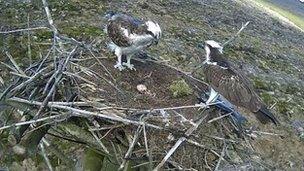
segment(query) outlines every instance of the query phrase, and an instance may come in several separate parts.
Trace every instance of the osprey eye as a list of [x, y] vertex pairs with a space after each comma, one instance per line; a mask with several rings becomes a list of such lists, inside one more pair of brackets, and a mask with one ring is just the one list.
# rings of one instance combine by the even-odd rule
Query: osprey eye
[[154, 37], [156, 36], [152, 33], [154, 32], [148, 31], [147, 30], [147, 34], [152, 35], [150, 36]]

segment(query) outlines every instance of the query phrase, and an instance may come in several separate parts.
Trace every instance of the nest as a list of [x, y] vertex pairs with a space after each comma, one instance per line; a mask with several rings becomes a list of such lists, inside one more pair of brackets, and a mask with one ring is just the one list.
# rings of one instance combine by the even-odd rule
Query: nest
[[[68, 141], [71, 146], [76, 143], [90, 148], [106, 157], [118, 169], [124, 169], [129, 167], [159, 170], [163, 169], [194, 170], [244, 169], [255, 168], [264, 166], [242, 133], [238, 132], [228, 117], [223, 117], [223, 113], [210, 106], [196, 106], [197, 98], [202, 91], [206, 91], [207, 87], [202, 80], [195, 78], [189, 74], [158, 60], [133, 61], [137, 71], [119, 71], [113, 68], [115, 61], [95, 52], [86, 44], [59, 34], [50, 17], [46, 2], [45, 7], [50, 25], [50, 29], [54, 34], [52, 47], [48, 51], [47, 55], [25, 68], [20, 67], [9, 53], [6, 53], [12, 64], [5, 64], [10, 70], [10, 81], [6, 84], [6, 88], [0, 97], [1, 102], [0, 107], [3, 115], [13, 111], [13, 123], [1, 123], [0, 132], [10, 130], [12, 136], [11, 150], [16, 154], [25, 157], [41, 150], [48, 167], [52, 168], [46, 149], [51, 149], [57, 140]], [[180, 98], [173, 97], [168, 87], [176, 80], [184, 80], [193, 90], [193, 94]], [[58, 158], [67, 165], [76, 164], [59, 153]], [[52, 153], [56, 154], [53, 149]]]

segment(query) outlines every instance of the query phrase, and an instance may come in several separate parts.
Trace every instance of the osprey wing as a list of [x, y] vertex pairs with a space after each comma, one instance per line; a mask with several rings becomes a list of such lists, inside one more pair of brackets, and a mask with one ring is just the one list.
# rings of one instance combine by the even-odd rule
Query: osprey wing
[[107, 31], [109, 36], [114, 43], [118, 46], [123, 47], [127, 47], [131, 46], [133, 42], [132, 37], [130, 37], [130, 36], [134, 31], [135, 30], [142, 25], [142, 22], [133, 18], [133, 17], [123, 14], [115, 14], [117, 15], [113, 16], [109, 23], [107, 27]]
[[230, 66], [226, 68], [216, 65], [206, 65], [205, 70], [205, 77], [207, 82], [218, 92], [228, 100], [235, 105], [238, 106], [244, 107], [252, 111], [257, 111], [260, 107], [261, 103], [259, 99], [254, 91], [252, 86], [248, 80], [238, 71]]

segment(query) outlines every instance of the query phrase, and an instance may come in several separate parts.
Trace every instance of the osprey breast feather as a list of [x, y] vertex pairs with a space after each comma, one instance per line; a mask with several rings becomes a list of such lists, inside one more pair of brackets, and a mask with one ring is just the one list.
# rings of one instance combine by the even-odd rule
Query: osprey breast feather
[[[119, 69], [121, 72], [125, 67], [125, 66], [132, 70], [134, 67], [130, 62], [132, 56], [136, 53], [147, 48], [153, 44], [157, 44], [161, 36], [161, 29], [159, 25], [153, 21], [149, 21], [145, 22], [124, 14], [114, 14], [114, 13], [107, 16], [108, 20], [107, 33], [112, 42], [109, 45], [110, 50], [114, 52], [118, 59], [117, 63], [114, 67]], [[122, 62], [122, 57], [124, 54], [127, 58], [127, 62]]]

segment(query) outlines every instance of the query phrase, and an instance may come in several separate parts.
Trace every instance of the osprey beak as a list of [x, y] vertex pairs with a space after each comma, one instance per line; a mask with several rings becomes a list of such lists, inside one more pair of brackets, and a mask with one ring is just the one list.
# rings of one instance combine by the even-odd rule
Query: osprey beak
[[221, 54], [223, 54], [223, 47], [219, 48], [218, 49]]
[[159, 41], [159, 39], [155, 39], [155, 45], [158, 45]]

